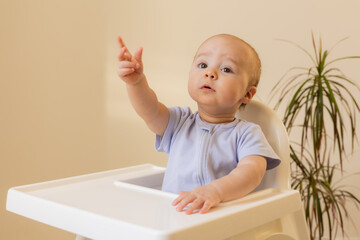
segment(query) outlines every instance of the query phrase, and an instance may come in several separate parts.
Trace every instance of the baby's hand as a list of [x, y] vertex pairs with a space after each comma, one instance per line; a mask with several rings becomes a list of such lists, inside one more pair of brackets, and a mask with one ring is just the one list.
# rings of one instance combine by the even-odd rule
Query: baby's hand
[[206, 185], [204, 186], [197, 187], [190, 191], [184, 192], [180, 190], [179, 196], [173, 201], [172, 205], [174, 206], [178, 205], [176, 208], [177, 211], [182, 211], [189, 204], [190, 204], [186, 210], [186, 214], [191, 214], [195, 209], [201, 208], [198, 212], [202, 214], [207, 212], [213, 207], [217, 206], [221, 201], [221, 197], [216, 188], [210, 185]]
[[120, 46], [120, 51], [118, 57], [118, 63], [117, 72], [119, 77], [125, 82], [129, 84], [136, 84], [142, 79], [143, 75], [142, 54], [143, 49], [140, 47], [138, 48], [133, 57], [131, 54], [128, 50], [123, 41], [121, 37], [118, 37], [118, 42]]

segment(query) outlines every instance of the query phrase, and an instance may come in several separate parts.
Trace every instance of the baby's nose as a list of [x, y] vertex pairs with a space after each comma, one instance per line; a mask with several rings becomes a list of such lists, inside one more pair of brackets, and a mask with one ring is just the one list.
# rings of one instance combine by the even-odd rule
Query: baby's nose
[[211, 80], [216, 80], [217, 78], [217, 76], [215, 72], [213, 71], [208, 71], [205, 73], [205, 77], [208, 78], [213, 79]]

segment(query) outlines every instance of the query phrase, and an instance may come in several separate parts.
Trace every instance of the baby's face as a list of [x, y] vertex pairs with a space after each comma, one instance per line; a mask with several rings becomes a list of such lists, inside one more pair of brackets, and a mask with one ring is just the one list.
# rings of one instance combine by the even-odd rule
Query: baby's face
[[234, 37], [220, 35], [206, 40], [199, 48], [195, 56], [193, 64], [189, 75], [188, 90], [190, 95], [198, 104], [199, 108], [205, 107], [217, 113], [235, 113], [242, 103], [247, 103], [249, 99], [247, 97], [249, 81], [247, 70], [247, 62], [250, 56], [248, 47], [242, 42]]

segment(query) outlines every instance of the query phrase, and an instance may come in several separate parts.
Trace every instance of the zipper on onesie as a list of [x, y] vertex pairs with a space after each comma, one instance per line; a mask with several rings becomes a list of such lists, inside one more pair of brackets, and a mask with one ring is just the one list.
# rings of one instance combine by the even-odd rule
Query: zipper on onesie
[[205, 178], [207, 166], [208, 148], [210, 140], [211, 132], [210, 130], [206, 128], [202, 128], [200, 143], [198, 154], [198, 179], [201, 187], [202, 186], [206, 184], [206, 182]]

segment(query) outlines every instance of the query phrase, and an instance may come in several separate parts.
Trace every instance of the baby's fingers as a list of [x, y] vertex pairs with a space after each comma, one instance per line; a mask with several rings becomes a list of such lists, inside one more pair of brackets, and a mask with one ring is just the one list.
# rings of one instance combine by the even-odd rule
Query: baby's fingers
[[193, 212], [194, 211], [199, 208], [204, 204], [204, 200], [203, 199], [199, 199], [199, 197], [197, 200], [196, 198], [186, 210], [186, 214], [192, 214]]
[[136, 70], [133, 68], [121, 68], [123, 69], [119, 69], [117, 70], [118, 76], [122, 78], [125, 77], [130, 74], [134, 72]]
[[201, 214], [207, 213], [213, 206], [207, 201], [206, 200], [199, 212]]
[[121, 61], [125, 59], [125, 57], [127, 57], [129, 56], [126, 56], [127, 50], [127, 49], [124, 43], [122, 38], [119, 35], [118, 38], [118, 42], [120, 47], [120, 51], [118, 56], [118, 60]]
[[122, 38], [119, 36], [118, 37], [118, 41], [120, 48], [126, 47], [125, 46], [125, 45]]
[[140, 63], [142, 62], [142, 57], [143, 49], [144, 48], [140, 47], [135, 51], [134, 57], [137, 62]]
[[195, 196], [191, 194], [186, 194], [180, 202], [179, 201], [177, 208], [176, 206], [176, 210], [180, 212], [184, 210], [184, 209], [188, 204], [193, 202], [195, 200]]
[[179, 204], [183, 199], [184, 197], [184, 193], [186, 192], [181, 191], [180, 190], [179, 195], [174, 201], [173, 199], [172, 205], [175, 206]]
[[118, 56], [118, 60], [121, 61], [125, 61], [123, 60], [130, 61], [131, 61], [132, 56], [126, 47], [122, 47], [119, 52]]
[[126, 76], [134, 72], [135, 72], [135, 70], [139, 68], [139, 64], [137, 63], [130, 62], [126, 61], [120, 61], [118, 64], [117, 72], [118, 74], [121, 78]]
[[119, 69], [124, 68], [132, 68], [136, 69], [140, 67], [139, 63], [137, 63], [126, 61], [121, 61], [118, 63], [118, 67]]

